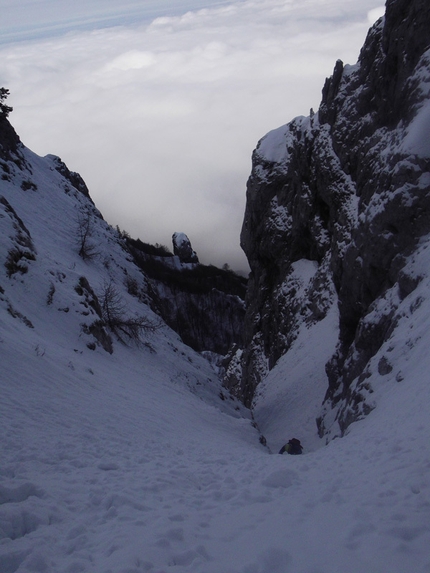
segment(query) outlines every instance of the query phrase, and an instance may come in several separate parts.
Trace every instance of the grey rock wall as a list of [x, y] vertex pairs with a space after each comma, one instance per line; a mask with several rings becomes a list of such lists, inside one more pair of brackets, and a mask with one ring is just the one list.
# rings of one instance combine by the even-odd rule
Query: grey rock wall
[[[247, 203], [240, 241], [251, 267], [245, 324], [245, 346], [241, 355], [242, 375], [234, 390], [250, 406], [258, 384], [280, 357], [288, 351], [302, 321], [314, 322], [323, 319], [332, 304], [338, 304], [340, 327], [338, 347], [327, 366], [328, 388], [322, 413], [318, 421], [321, 435], [327, 431], [325, 420], [327, 412], [334, 409], [341, 433], [353, 421], [371, 410], [367, 399], [372, 390], [366, 383], [366, 366], [391, 331], [395, 314], [396, 296], [390, 296], [390, 303], [384, 312], [373, 312], [388, 292], [397, 292], [401, 298], [415, 288], [416, 283], [402, 272], [406, 259], [415, 249], [420, 238], [430, 232], [430, 145], [426, 146], [422, 132], [430, 128], [423, 106], [429, 100], [430, 72], [430, 5], [422, 0], [388, 0], [386, 17], [372, 26], [355, 67], [337, 61], [332, 77], [325, 82], [319, 113], [297, 119], [265, 136], [254, 151], [252, 172], [247, 186]], [[315, 270], [305, 292], [294, 284], [294, 266], [301, 260], [314, 262]]]

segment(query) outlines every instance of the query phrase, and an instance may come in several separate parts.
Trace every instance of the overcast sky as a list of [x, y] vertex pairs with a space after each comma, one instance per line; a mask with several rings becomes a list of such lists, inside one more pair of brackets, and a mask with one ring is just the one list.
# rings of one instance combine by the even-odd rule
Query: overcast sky
[[331, 74], [337, 58], [354, 65], [370, 25], [384, 12], [382, 0], [243, 0], [237, 1], [155, 0], [0, 0], [0, 85], [10, 89], [11, 121], [24, 143], [39, 155], [58, 154], [71, 170], [81, 173], [106, 220], [144, 241], [171, 246], [171, 235], [177, 231], [187, 233], [202, 263], [227, 264], [238, 271], [248, 268], [238, 242], [245, 208], [246, 183], [251, 167], [251, 154], [259, 139], [267, 132], [319, 106], [324, 79]]

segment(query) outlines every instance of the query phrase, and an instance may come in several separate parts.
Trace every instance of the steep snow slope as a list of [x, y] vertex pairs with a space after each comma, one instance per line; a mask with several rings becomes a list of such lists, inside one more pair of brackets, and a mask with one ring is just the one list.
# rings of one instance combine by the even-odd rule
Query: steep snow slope
[[[127, 259], [116, 234], [100, 217], [88, 198], [58, 172], [55, 158], [39, 158], [23, 147], [2, 160], [3, 178], [0, 182], [0, 411], [0, 572], [5, 573], [176, 573], [382, 573], [429, 572], [430, 566], [428, 543], [430, 528], [429, 386], [427, 382], [430, 304], [428, 300], [430, 251], [425, 243], [410, 263], [410, 274], [423, 277], [416, 290], [401, 302], [396, 331], [376, 357], [371, 375], [379, 381], [378, 407], [364, 421], [351, 425], [349, 435], [315, 451], [314, 437], [301, 431], [296, 401], [289, 402], [282, 417], [273, 413], [271, 448], [276, 451], [296, 430], [303, 439], [306, 454], [300, 457], [272, 455], [260, 444], [248, 414], [233, 399], [219, 399], [220, 386], [206, 361], [182, 344], [167, 326], [147, 335], [140, 346], [120, 344], [111, 332], [112, 349], [98, 330], [89, 329], [99, 318], [94, 296], [108, 280], [115, 284], [130, 314], [155, 318], [145, 303], [145, 278]], [[77, 221], [80, 212], [91, 214], [91, 239], [97, 246], [98, 256], [85, 261], [78, 256]], [[321, 333], [313, 339], [322, 359], [337, 327], [328, 314]], [[295, 369], [298, 377], [315, 376], [320, 366], [307, 363], [297, 337]], [[307, 264], [296, 266], [296, 279], [309, 280], [314, 270]], [[128, 294], [128, 278], [138, 281], [140, 297]]]

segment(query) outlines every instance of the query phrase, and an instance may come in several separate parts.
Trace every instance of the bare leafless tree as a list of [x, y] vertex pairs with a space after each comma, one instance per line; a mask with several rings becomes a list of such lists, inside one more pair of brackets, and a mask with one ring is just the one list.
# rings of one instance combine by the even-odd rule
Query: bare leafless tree
[[94, 222], [93, 217], [89, 209], [88, 209], [78, 214], [77, 223], [77, 229], [78, 235], [77, 239], [79, 251], [79, 255], [85, 260], [89, 260], [95, 258], [98, 254], [97, 248], [95, 244], [91, 239], [94, 229]]
[[117, 288], [113, 281], [106, 281], [103, 285], [101, 294], [99, 298], [102, 310], [102, 318], [106, 325], [113, 332], [114, 332], [120, 341], [125, 343], [127, 339], [138, 343], [143, 341], [143, 336], [154, 332], [161, 327], [161, 323], [150, 319], [144, 316], [126, 316], [126, 305]]

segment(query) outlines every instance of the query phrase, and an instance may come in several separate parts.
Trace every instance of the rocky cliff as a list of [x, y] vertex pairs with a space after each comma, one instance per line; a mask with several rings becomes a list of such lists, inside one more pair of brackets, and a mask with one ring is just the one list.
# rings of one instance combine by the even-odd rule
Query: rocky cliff
[[[387, 0], [385, 15], [370, 30], [356, 65], [352, 66], [337, 62], [332, 77], [326, 81], [319, 110], [308, 117], [300, 117], [266, 135], [258, 144], [253, 156], [253, 165], [247, 188], [247, 204], [240, 241], [251, 266], [245, 325], [245, 346], [235, 357], [224, 383], [249, 406], [258, 402], [258, 387], [282, 356], [286, 355], [296, 339], [322, 321], [332, 312], [338, 313], [338, 331], [326, 369], [326, 393], [318, 424], [320, 434], [343, 434], [350, 423], [369, 412], [375, 405], [372, 395], [375, 390], [369, 381], [372, 358], [388, 339], [399, 319], [397, 309], [401, 301], [413, 292], [420, 280], [408, 265], [430, 228], [430, 6], [426, 0]], [[380, 372], [392, 370], [389, 357], [378, 363]]]

